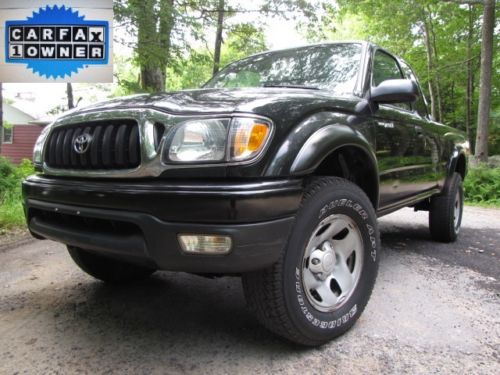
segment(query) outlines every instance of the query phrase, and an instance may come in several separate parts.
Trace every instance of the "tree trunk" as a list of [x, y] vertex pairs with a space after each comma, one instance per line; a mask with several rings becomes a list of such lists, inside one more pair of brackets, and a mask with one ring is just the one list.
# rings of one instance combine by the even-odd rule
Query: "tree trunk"
[[171, 44], [171, 35], [174, 24], [174, 18], [173, 14], [174, 6], [174, 0], [160, 0], [160, 20], [159, 35], [160, 45], [162, 50], [163, 56], [160, 68], [163, 79], [163, 90], [164, 92], [167, 78], [167, 67], [170, 56]]
[[429, 6], [427, 6], [428, 18], [428, 29], [429, 27], [428, 37], [430, 38], [429, 45], [432, 51], [432, 61], [431, 68], [432, 78], [434, 85], [435, 89], [436, 109], [436, 121], [442, 121], [442, 104], [441, 95], [440, 84], [439, 80], [437, 76], [437, 70], [438, 54], [436, 44], [436, 37], [433, 23], [432, 18], [432, 12]]
[[480, 91], [478, 111], [478, 118], [475, 153], [476, 159], [482, 162], [487, 162], [488, 158], [488, 131], [491, 100], [492, 63], [493, 57], [493, 37], [495, 20], [495, 0], [485, 0], [484, 4], [482, 34], [481, 57], [480, 86]]
[[222, 41], [222, 37], [224, 18], [224, 0], [219, 0], [218, 13], [217, 26], [215, 43], [214, 58], [213, 72], [214, 76], [219, 70], [220, 66], [220, 60]]
[[73, 91], [72, 84], [68, 82], [67, 85], [66, 94], [67, 92], [68, 108], [69, 110], [75, 108], [74, 101]]
[[141, 88], [147, 91], [156, 92], [165, 91], [165, 76], [166, 62], [168, 59], [168, 51], [163, 50], [163, 44], [166, 38], [170, 39], [170, 33], [167, 35], [160, 35], [160, 29], [162, 25], [162, 18], [168, 10], [165, 6], [169, 0], [161, 0], [159, 10], [157, 0], [130, 0], [130, 4], [134, 9], [135, 22], [137, 29], [138, 38], [136, 51], [141, 73]]
[[433, 64], [432, 49], [430, 40], [429, 29], [427, 22], [424, 22], [424, 40], [426, 48], [427, 58], [427, 66], [428, 78], [429, 92], [431, 108], [431, 114], [434, 119], [437, 119], [436, 100], [433, 84], [434, 83], [433, 72]]
[[468, 140], [471, 147], [473, 146], [472, 133], [471, 135], [472, 111], [473, 85], [473, 79], [472, 60], [471, 62], [472, 54], [472, 42], [474, 29], [473, 26], [473, 20], [472, 5], [469, 3], [468, 10], [469, 15], [468, 26], [467, 49], [467, 64], [466, 68], [467, 74], [467, 84], [465, 102], [466, 106], [465, 117], [465, 124], [467, 140]]
[[164, 80], [165, 76], [165, 72], [163, 72], [161, 68], [155, 65], [151, 64], [146, 64], [141, 67], [141, 87], [147, 91], [160, 92], [165, 90], [165, 82]]

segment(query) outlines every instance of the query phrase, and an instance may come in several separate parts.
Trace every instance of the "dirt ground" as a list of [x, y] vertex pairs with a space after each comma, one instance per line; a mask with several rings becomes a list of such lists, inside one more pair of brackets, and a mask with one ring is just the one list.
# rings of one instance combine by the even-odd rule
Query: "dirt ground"
[[72, 262], [62, 245], [47, 241], [34, 241], [0, 250], [0, 374], [28, 373], [33, 374], [113, 373], [154, 374], [186, 373], [203, 374], [256, 374], [295, 373], [308, 374], [419, 373], [500, 374], [500, 210], [466, 207], [462, 231], [458, 243], [441, 245], [430, 241], [427, 226], [427, 214], [406, 209], [381, 219], [382, 249], [379, 277], [367, 309], [350, 332], [321, 348], [305, 349], [289, 344], [262, 328], [246, 309], [239, 278], [229, 277], [212, 280], [182, 273], [158, 272], [148, 281], [130, 286], [107, 286], [82, 273]]

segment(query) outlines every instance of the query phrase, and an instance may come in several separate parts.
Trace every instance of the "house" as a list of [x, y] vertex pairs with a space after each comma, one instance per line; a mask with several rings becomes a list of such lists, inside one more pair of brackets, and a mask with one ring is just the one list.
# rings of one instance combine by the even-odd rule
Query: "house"
[[32, 154], [34, 145], [44, 126], [49, 123], [46, 121], [36, 121], [35, 117], [12, 105], [5, 102], [3, 104], [3, 117], [4, 123], [8, 125], [3, 127], [3, 131], [0, 135], [2, 138], [2, 143], [0, 155], [6, 157], [12, 162], [16, 164], [20, 163], [22, 159], [32, 159]]

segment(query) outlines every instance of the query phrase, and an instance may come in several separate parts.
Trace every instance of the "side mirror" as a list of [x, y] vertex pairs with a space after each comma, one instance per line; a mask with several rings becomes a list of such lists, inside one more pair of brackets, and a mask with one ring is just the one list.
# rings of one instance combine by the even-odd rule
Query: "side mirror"
[[378, 86], [371, 89], [371, 100], [378, 103], [394, 103], [415, 102], [419, 95], [418, 85], [414, 81], [407, 79], [393, 79], [391, 80], [386, 80], [379, 84]]

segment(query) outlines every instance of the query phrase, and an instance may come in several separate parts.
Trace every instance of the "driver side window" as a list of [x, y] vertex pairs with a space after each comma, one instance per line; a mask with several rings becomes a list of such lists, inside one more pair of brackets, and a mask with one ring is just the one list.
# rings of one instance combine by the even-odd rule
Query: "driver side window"
[[[404, 77], [401, 71], [397, 62], [393, 57], [382, 51], [377, 50], [375, 54], [374, 59], [372, 77], [372, 86], [375, 87], [381, 83], [386, 80], [395, 79], [403, 79]], [[408, 103], [398, 103], [393, 105], [406, 110], [411, 110], [411, 105]]]

